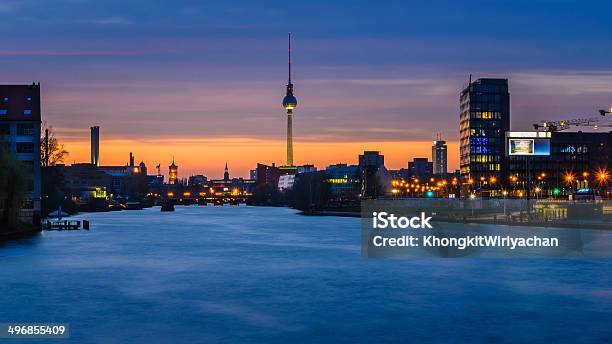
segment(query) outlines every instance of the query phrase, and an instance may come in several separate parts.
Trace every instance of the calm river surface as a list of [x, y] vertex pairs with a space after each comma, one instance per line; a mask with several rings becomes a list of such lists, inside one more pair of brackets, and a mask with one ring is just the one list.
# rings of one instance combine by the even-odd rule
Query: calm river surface
[[354, 218], [306, 217], [286, 208], [178, 206], [175, 213], [161, 213], [158, 208], [136, 211], [84, 214], [77, 217], [92, 220], [91, 232], [45, 232], [36, 237], [0, 245], [0, 323], [31, 322], [70, 322], [71, 343], [356, 343], [461, 342], [609, 342], [612, 338], [612, 262], [608, 260], [477, 260], [473, 259], [377, 260], [360, 258], [360, 221]]

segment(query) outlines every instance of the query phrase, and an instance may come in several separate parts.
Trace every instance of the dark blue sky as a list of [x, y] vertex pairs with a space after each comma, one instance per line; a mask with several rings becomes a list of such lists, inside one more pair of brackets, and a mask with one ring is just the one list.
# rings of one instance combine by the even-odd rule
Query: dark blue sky
[[530, 129], [530, 123], [540, 119], [560, 119], [592, 114], [599, 108], [612, 106], [612, 1], [296, 1], [234, 1], [230, 2], [172, 1], [3, 0], [0, 4], [2, 83], [42, 81], [45, 92], [45, 117], [68, 140], [86, 140], [89, 124], [102, 124], [106, 138], [162, 138], [235, 137], [282, 141], [285, 126], [280, 101], [286, 79], [286, 32], [294, 32], [294, 83], [299, 102], [294, 129], [298, 142], [375, 141], [426, 141], [440, 132], [451, 141], [458, 137], [458, 93], [471, 72], [476, 77], [508, 77], [510, 82], [513, 129]]

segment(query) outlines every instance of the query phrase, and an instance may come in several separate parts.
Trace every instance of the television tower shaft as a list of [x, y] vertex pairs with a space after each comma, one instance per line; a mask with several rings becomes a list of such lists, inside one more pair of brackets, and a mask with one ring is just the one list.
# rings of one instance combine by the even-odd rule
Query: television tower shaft
[[282, 104], [287, 113], [287, 166], [293, 166], [293, 146], [292, 123], [293, 111], [297, 105], [297, 100], [293, 93], [293, 85], [291, 79], [291, 33], [289, 33], [288, 38], [289, 39], [288, 44], [288, 83], [286, 87], [286, 95], [283, 99]]

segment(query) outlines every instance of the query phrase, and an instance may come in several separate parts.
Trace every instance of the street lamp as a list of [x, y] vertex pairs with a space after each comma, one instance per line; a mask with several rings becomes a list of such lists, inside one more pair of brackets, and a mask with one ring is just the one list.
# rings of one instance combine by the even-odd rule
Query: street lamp
[[597, 177], [598, 181], [602, 184], [606, 183], [609, 179], [610, 177], [607, 172], [606, 170], [600, 170], [599, 172], [598, 170]]
[[470, 197], [471, 201], [470, 204], [471, 202], [471, 215], [474, 216], [474, 201], [476, 197], [476, 195], [472, 193], [469, 197]]
[[573, 183], [575, 179], [574, 175], [572, 173], [568, 172], [564, 175], [564, 178], [566, 182], [570, 189], [571, 192], [573, 188]]
[[504, 204], [504, 216], [506, 216], [506, 197], [508, 193], [505, 189], [502, 193], [503, 194]]

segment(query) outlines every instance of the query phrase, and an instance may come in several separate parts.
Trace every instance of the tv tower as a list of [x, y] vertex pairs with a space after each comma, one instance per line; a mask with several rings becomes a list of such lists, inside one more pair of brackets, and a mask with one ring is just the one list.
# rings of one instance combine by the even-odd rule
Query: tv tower
[[287, 166], [293, 166], [293, 145], [292, 126], [292, 122], [293, 110], [297, 105], [297, 100], [293, 93], [293, 85], [291, 79], [291, 32], [288, 35], [288, 47], [289, 45], [288, 54], [288, 83], [286, 87], [286, 95], [283, 99], [282, 104], [287, 113]]

